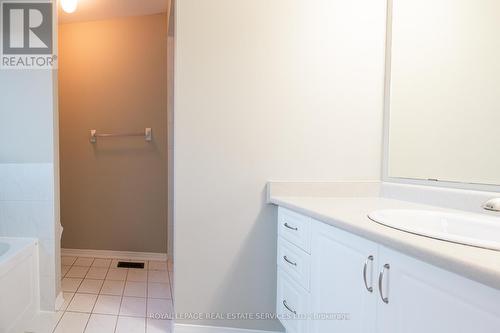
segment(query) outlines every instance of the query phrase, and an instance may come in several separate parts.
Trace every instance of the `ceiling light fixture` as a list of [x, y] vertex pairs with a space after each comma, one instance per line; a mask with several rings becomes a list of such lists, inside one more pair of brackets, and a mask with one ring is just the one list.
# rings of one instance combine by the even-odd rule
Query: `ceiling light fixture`
[[61, 6], [65, 13], [72, 13], [76, 11], [78, 3], [78, 0], [61, 0]]

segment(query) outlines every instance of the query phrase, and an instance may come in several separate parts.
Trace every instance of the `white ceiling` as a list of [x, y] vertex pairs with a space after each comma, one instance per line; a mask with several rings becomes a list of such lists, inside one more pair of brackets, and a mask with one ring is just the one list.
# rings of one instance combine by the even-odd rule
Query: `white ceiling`
[[65, 23], [100, 20], [120, 17], [133, 16], [148, 15], [166, 12], [169, 0], [78, 0], [78, 8], [74, 13], [70, 14], [65, 13], [59, 5], [59, 23]]

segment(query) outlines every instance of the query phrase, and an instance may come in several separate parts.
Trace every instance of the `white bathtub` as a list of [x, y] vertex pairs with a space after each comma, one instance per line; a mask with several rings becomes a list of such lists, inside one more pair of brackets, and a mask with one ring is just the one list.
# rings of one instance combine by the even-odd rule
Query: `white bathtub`
[[23, 332], [24, 326], [39, 312], [39, 293], [38, 260], [38, 244], [36, 239], [28, 238], [10, 238], [0, 237], [0, 333], [16, 333]]

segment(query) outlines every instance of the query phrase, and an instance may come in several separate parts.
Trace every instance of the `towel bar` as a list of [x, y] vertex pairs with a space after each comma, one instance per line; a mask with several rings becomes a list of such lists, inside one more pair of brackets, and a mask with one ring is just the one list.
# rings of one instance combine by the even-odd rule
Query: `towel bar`
[[90, 142], [92, 143], [96, 143], [98, 137], [104, 138], [111, 137], [130, 137], [139, 136], [144, 137], [145, 141], [148, 142], [152, 141], [152, 129], [150, 128], [145, 128], [145, 132], [125, 133], [97, 133], [97, 130], [93, 129], [94, 130], [90, 130]]

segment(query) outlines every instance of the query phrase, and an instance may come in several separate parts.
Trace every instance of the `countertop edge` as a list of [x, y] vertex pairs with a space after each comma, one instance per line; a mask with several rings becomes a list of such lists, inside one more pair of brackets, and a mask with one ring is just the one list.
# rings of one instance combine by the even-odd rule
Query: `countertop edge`
[[[370, 231], [352, 224], [347, 221], [340, 220], [321, 214], [309, 209], [287, 202], [275, 197], [270, 197], [269, 202], [275, 205], [290, 209], [319, 221], [338, 228], [395, 250], [437, 267], [456, 274], [495, 289], [500, 290], [500, 275], [496, 272], [485, 270], [480, 267], [471, 265], [459, 260], [455, 257], [451, 257], [435, 251], [431, 248], [420, 246], [416, 244], [393, 238], [380, 233]], [[404, 233], [404, 231], [398, 231]]]

